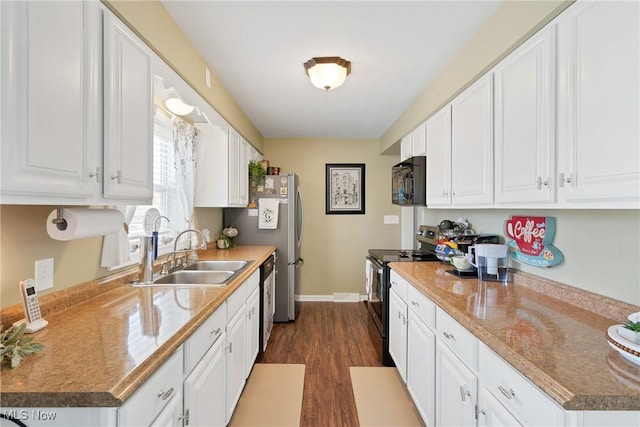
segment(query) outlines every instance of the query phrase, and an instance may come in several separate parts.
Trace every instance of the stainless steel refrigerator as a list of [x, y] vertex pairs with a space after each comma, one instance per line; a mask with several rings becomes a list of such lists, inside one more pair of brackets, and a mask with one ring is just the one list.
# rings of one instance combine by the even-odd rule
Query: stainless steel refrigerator
[[[238, 235], [233, 239], [233, 243], [239, 245], [277, 245], [276, 258], [276, 289], [274, 322], [286, 322], [295, 320], [298, 310], [298, 305], [295, 300], [295, 295], [299, 294], [300, 288], [300, 272], [303, 261], [300, 255], [300, 248], [303, 230], [303, 204], [297, 175], [293, 174], [285, 175], [269, 175], [250, 185], [249, 200], [248, 208], [225, 208], [223, 216], [224, 226], [233, 226], [238, 229]], [[276, 229], [265, 229], [259, 228], [259, 221], [261, 212], [259, 208], [260, 199], [279, 199]]]

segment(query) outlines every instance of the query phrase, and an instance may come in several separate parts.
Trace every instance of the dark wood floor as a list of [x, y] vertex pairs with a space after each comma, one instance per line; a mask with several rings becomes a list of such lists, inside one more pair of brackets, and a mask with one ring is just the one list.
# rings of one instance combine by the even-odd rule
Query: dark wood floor
[[294, 323], [275, 323], [266, 352], [256, 362], [265, 363], [298, 363], [306, 366], [300, 427], [335, 426], [355, 427], [359, 425], [350, 379], [349, 366], [382, 366], [367, 331], [367, 310], [363, 303], [301, 302], [299, 314]]

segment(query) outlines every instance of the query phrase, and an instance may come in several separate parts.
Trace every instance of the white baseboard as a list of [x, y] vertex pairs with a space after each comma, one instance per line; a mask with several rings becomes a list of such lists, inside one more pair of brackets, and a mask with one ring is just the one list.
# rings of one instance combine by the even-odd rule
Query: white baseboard
[[295, 301], [314, 301], [337, 302], [357, 302], [366, 301], [367, 297], [366, 295], [360, 295], [356, 293], [335, 293], [332, 295], [295, 295]]

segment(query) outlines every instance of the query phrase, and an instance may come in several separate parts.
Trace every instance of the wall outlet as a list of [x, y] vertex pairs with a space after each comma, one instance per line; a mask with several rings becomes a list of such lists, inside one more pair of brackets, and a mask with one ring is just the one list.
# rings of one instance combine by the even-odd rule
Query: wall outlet
[[384, 215], [384, 224], [399, 224], [399, 216], [397, 215]]
[[35, 260], [35, 282], [37, 291], [48, 289], [53, 287], [54, 263], [54, 258], [46, 258], [48, 259]]

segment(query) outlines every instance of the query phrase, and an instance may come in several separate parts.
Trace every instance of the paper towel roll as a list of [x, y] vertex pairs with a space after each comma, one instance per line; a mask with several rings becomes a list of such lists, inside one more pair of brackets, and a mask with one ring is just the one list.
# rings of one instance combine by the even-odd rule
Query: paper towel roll
[[62, 214], [67, 223], [66, 230], [59, 230], [56, 224], [51, 221], [57, 217], [57, 210], [53, 210], [48, 217], [46, 226], [49, 236], [54, 239], [65, 241], [79, 239], [116, 233], [123, 229], [124, 217], [121, 211], [114, 209], [63, 208]]

